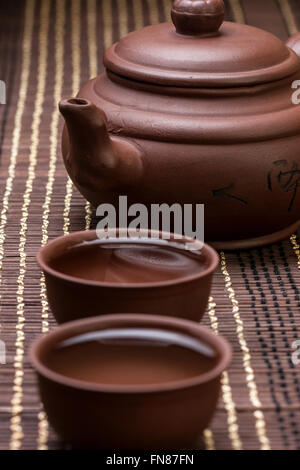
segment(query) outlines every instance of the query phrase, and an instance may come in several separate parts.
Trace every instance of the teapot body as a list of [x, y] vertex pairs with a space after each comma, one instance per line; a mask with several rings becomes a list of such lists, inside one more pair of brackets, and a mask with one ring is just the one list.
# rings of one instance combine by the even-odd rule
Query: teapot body
[[97, 177], [90, 159], [83, 156], [76, 160], [69, 157], [70, 142], [66, 130], [63, 137], [63, 154], [70, 177], [80, 191], [95, 207], [103, 203], [113, 203], [117, 208], [119, 195], [128, 196], [128, 204], [143, 203], [150, 209], [151, 204], [205, 204], [205, 240], [222, 249], [248, 248], [280, 240], [297, 229], [300, 209], [300, 107], [292, 104], [292, 84], [300, 77], [300, 73], [272, 84], [226, 89], [194, 89], [181, 95], [179, 90], [136, 83], [131, 86], [123, 78], [104, 72], [101, 76], [87, 83], [79, 92], [78, 98], [92, 102], [106, 114], [109, 135], [114, 142], [129, 142], [139, 150], [141, 162], [141, 171], [134, 183], [117, 181], [112, 185], [103, 184], [103, 177]]

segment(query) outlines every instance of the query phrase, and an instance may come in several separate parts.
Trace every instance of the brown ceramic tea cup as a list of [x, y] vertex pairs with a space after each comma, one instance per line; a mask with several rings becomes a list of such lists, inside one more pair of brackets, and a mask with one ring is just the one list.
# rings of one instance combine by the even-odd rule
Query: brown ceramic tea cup
[[37, 373], [41, 399], [51, 425], [67, 444], [75, 448], [131, 449], [169, 449], [192, 448], [198, 442], [202, 432], [209, 424], [217, 403], [220, 387], [220, 377], [231, 361], [231, 347], [225, 339], [216, 335], [207, 328], [188, 320], [167, 317], [138, 314], [117, 314], [74, 321], [58, 327], [34, 343], [30, 351], [31, 362]]
[[156, 231], [157, 239], [146, 238], [149, 230], [141, 230], [138, 239], [119, 238], [121, 228], [112, 238], [99, 240], [95, 231], [84, 231], [57, 238], [41, 248], [37, 255], [37, 260], [45, 275], [48, 299], [52, 311], [58, 323], [99, 315], [119, 312], [130, 313], [145, 313], [180, 317], [198, 321], [202, 318], [206, 307], [211, 287], [213, 273], [218, 265], [218, 255], [214, 249], [207, 245], [186, 237], [175, 239], [175, 235]]

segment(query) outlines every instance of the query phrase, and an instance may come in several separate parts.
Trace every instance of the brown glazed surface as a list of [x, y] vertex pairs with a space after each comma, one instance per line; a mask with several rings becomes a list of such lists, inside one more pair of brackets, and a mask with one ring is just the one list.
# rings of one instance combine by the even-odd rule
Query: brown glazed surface
[[117, 205], [119, 195], [127, 194], [129, 203], [205, 203], [205, 233], [207, 242], [218, 242], [218, 247], [243, 248], [278, 240], [288, 235], [298, 222], [300, 207], [299, 181], [300, 107], [292, 104], [292, 81], [300, 79], [299, 47], [299, 35], [292, 38], [287, 46], [272, 34], [251, 26], [227, 22], [221, 24], [223, 1], [187, 1], [174, 2], [172, 14], [177, 31], [172, 23], [154, 25], [132, 33], [107, 50], [104, 57], [106, 72], [86, 84], [79, 93], [80, 100], [65, 100], [59, 104], [66, 121], [62, 150], [66, 167], [71, 178], [83, 195], [95, 206], [106, 201]]
[[[211, 247], [204, 245], [199, 255], [167, 246], [163, 249], [154, 245], [149, 246], [146, 250], [139, 245], [135, 250], [140, 250], [140, 256], [134, 255], [125, 247], [125, 251], [130, 258], [114, 256], [116, 263], [111, 263], [109, 267], [109, 278], [103, 279], [103, 264], [102, 249], [97, 257], [90, 254], [85, 258], [83, 252], [73, 247], [89, 242], [99, 242], [95, 231], [83, 231], [57, 238], [41, 248], [37, 256], [38, 261], [45, 275], [48, 299], [53, 313], [58, 323], [98, 315], [121, 312], [128, 313], [136, 313], [140, 312], [186, 318], [197, 321], [201, 319], [204, 313], [210, 292], [213, 273], [218, 265], [218, 255]], [[116, 275], [123, 277], [116, 282]], [[72, 261], [72, 252], [76, 259]], [[184, 239], [193, 243], [191, 239]], [[94, 262], [93, 267], [89, 261]]]
[[[41, 398], [51, 424], [59, 435], [74, 448], [133, 449], [169, 449], [184, 448], [194, 445], [201, 433], [208, 425], [216, 406], [220, 387], [220, 375], [229, 365], [231, 358], [231, 350], [229, 344], [221, 337], [215, 335], [208, 329], [190, 321], [144, 315], [114, 315], [77, 321], [58, 328], [36, 342], [31, 349], [30, 354], [31, 361], [37, 372]], [[125, 330], [137, 328], [150, 332], [154, 330], [172, 333], [196, 342], [212, 351], [214, 356], [209, 365], [206, 358], [200, 367], [199, 359], [195, 368], [195, 356], [187, 358], [191, 351], [182, 357], [184, 361], [189, 360], [190, 377], [178, 373], [181, 364], [171, 366], [176, 357], [169, 354], [169, 365], [165, 360], [164, 365], [172, 369], [171, 380], [161, 378], [147, 383], [143, 380], [145, 355], [140, 351], [141, 360], [139, 364], [137, 354], [131, 356], [135, 361], [135, 383], [112, 383], [111, 379], [103, 381], [89, 377], [74, 377], [74, 368], [70, 360], [68, 364], [72, 368], [68, 372], [66, 363], [62, 366], [53, 361], [58, 347], [83, 335], [96, 332], [108, 333], [114, 329]], [[148, 365], [156, 379], [161, 366], [158, 355]], [[86, 351], [76, 358], [86, 362]]]

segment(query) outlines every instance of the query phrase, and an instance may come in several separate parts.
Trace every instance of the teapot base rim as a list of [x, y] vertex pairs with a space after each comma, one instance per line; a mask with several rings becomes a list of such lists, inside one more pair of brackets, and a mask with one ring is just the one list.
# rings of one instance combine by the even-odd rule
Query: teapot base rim
[[217, 250], [231, 251], [248, 249], [261, 247], [275, 243], [283, 240], [292, 235], [300, 226], [300, 219], [298, 221], [287, 227], [276, 232], [258, 237], [246, 239], [223, 241], [207, 241], [208, 244]]

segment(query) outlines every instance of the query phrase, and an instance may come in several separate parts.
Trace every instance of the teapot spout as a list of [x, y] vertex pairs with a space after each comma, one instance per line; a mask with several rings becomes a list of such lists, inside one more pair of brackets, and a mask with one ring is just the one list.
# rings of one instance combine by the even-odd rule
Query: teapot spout
[[141, 177], [142, 170], [141, 153], [136, 145], [124, 139], [111, 137], [108, 132], [107, 127], [107, 120], [104, 112], [89, 101], [89, 100], [78, 98], [70, 98], [72, 99], [62, 100], [59, 104], [59, 109], [65, 120], [69, 143], [65, 157], [68, 165], [68, 169], [75, 182], [90, 189], [94, 187], [99, 187], [99, 181], [106, 189], [115, 187], [116, 189], [136, 181]]

